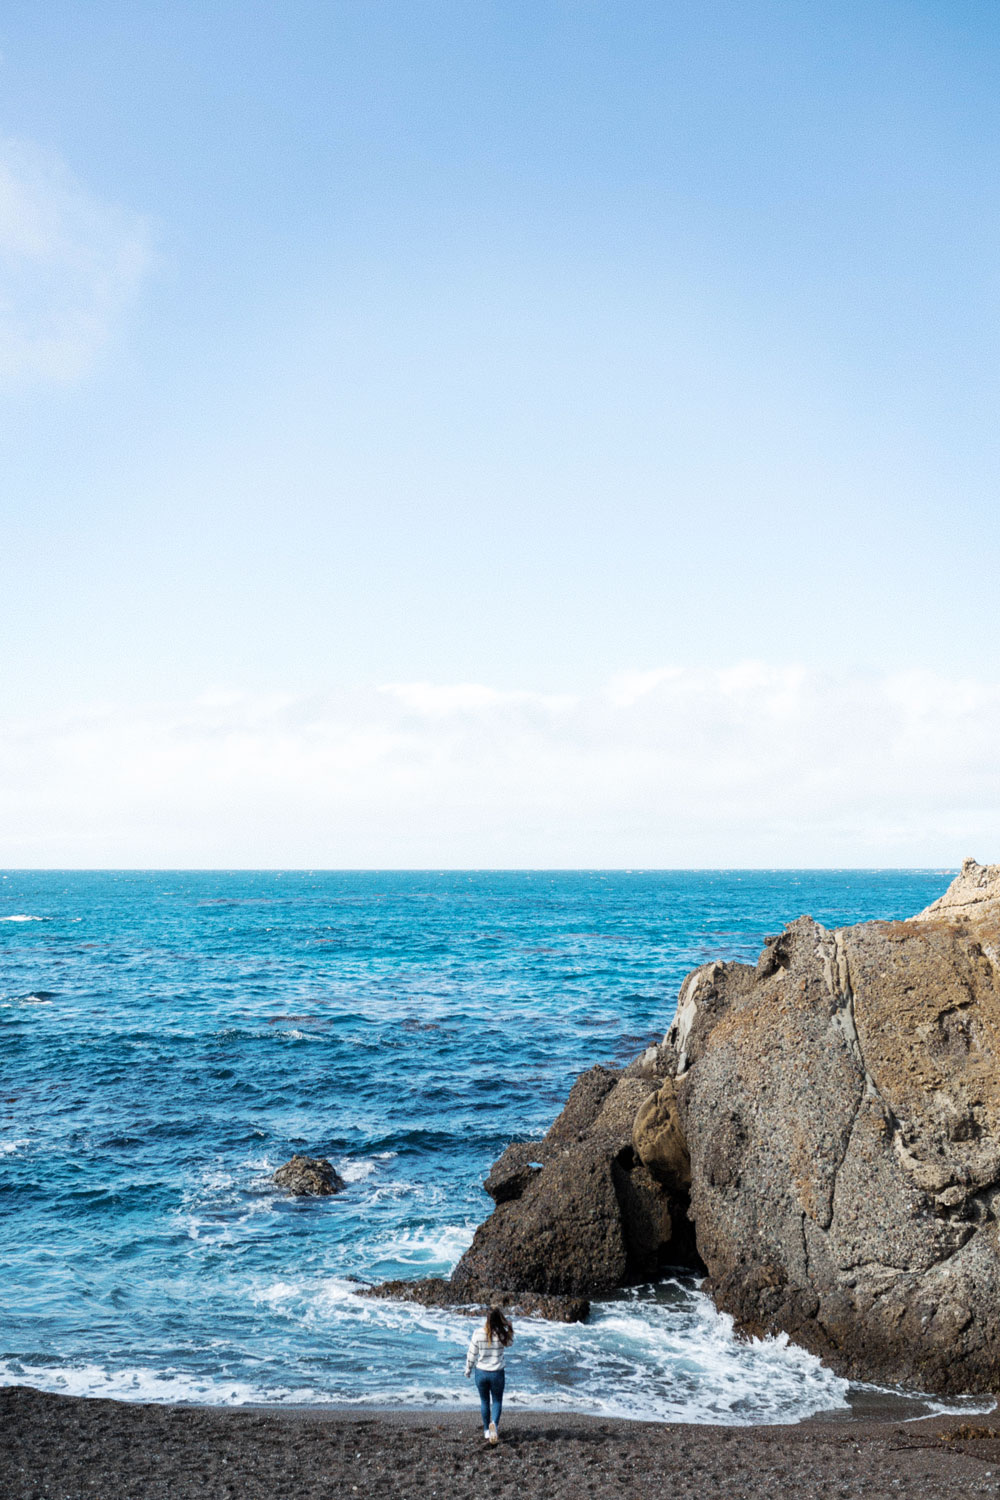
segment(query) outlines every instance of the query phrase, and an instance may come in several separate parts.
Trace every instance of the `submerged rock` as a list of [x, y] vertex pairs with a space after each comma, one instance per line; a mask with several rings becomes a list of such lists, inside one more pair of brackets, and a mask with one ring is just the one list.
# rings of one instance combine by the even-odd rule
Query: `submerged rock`
[[288, 1162], [277, 1169], [272, 1176], [272, 1181], [292, 1196], [332, 1196], [344, 1189], [346, 1183], [327, 1159], [295, 1155]]

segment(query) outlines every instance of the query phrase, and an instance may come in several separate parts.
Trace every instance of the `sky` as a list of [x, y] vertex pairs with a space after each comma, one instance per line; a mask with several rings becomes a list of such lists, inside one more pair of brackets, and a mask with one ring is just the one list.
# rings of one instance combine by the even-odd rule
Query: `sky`
[[623, 867], [956, 865], [965, 854], [1000, 861], [1000, 664], [997, 647], [1000, 12], [991, 0], [614, 0], [252, 0], [162, 4], [11, 0], [0, 14], [0, 860], [13, 867]]

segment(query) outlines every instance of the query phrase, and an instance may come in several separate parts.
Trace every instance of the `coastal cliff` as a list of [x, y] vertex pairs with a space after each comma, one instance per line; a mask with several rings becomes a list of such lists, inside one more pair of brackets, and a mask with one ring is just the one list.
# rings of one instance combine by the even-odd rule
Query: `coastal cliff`
[[945, 1392], [994, 1389], [1000, 1344], [1000, 870], [968, 860], [944, 896], [907, 922], [874, 921], [832, 931], [804, 916], [767, 941], [756, 966], [712, 962], [685, 979], [671, 1031], [623, 1071], [595, 1067], [579, 1079], [544, 1141], [510, 1145], [484, 1184], [496, 1204], [448, 1281], [392, 1291], [439, 1302], [548, 1302], [548, 1315], [580, 1316], [586, 1297], [652, 1278], [668, 1264], [706, 1272], [705, 1288], [745, 1332], [786, 1333], [844, 1374]]

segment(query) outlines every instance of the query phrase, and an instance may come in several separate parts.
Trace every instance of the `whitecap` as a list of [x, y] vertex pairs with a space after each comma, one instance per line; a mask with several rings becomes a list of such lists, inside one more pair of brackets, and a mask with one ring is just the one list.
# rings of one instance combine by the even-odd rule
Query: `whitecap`
[[18, 923], [44, 921], [45, 918], [37, 916], [25, 914], [14, 914], [9, 916], [0, 917], [0, 922], [11, 922]]
[[378, 1170], [379, 1164], [384, 1161], [392, 1159], [396, 1156], [396, 1152], [382, 1152], [366, 1158], [356, 1158], [346, 1159], [336, 1164], [339, 1172], [346, 1183], [353, 1183], [365, 1180]]

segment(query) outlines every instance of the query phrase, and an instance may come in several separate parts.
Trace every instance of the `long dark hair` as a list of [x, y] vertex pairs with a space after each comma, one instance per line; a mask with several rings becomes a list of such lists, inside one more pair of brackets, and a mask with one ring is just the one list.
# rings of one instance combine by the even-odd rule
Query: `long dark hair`
[[508, 1347], [512, 1342], [514, 1335], [513, 1327], [499, 1307], [493, 1306], [488, 1312], [485, 1325], [487, 1341], [492, 1342], [495, 1336], [503, 1347]]

